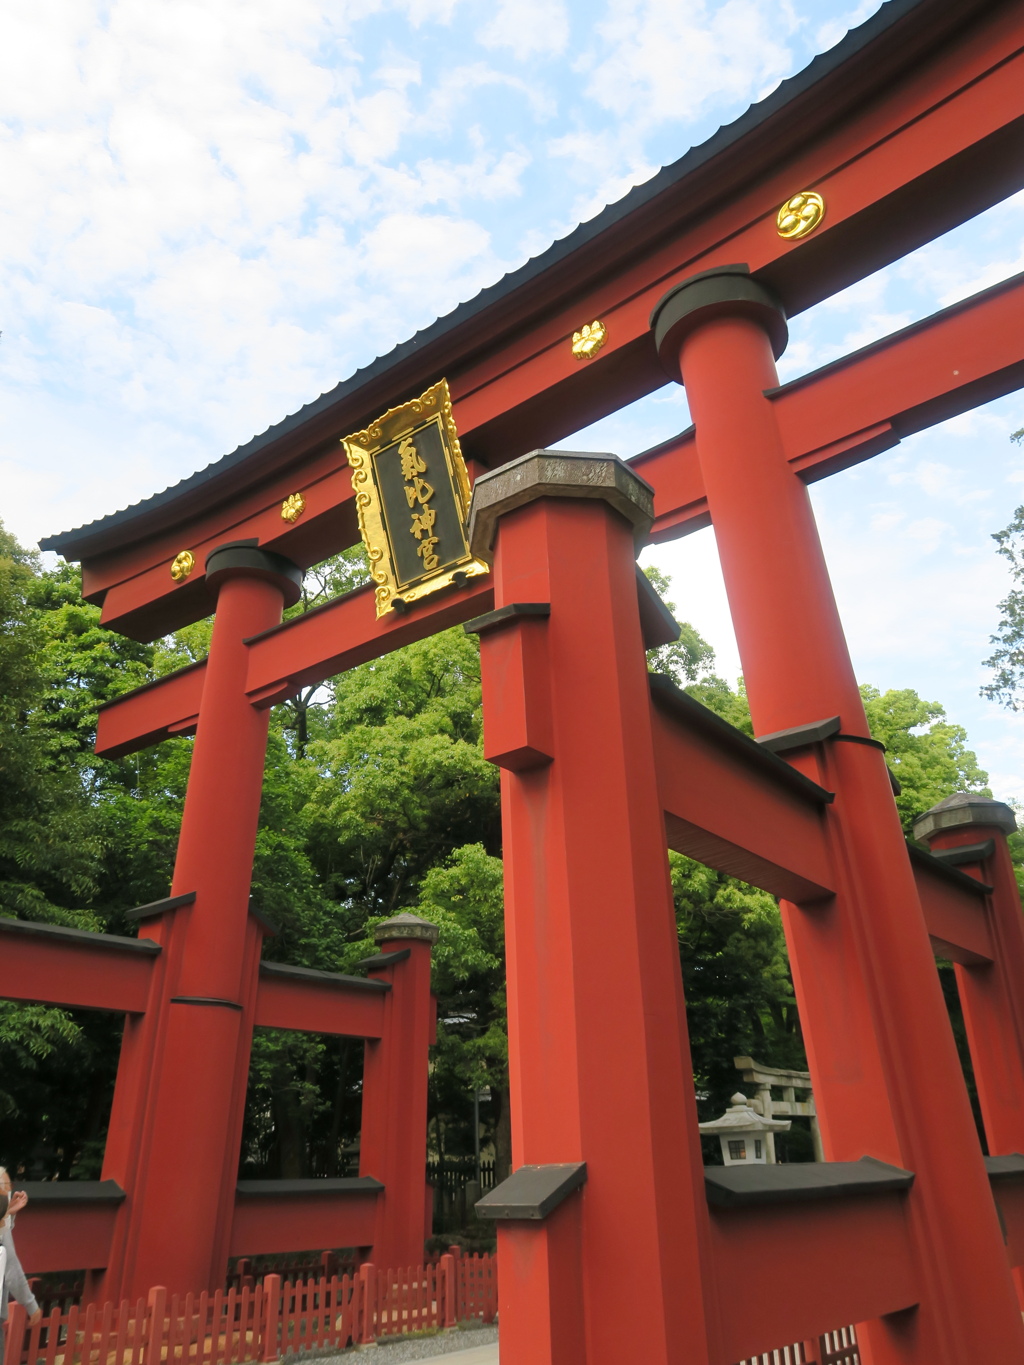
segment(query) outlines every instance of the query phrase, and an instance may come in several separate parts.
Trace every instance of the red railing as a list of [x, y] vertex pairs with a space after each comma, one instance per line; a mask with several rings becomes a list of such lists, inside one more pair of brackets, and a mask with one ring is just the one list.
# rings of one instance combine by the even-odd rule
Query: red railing
[[493, 1321], [497, 1310], [496, 1259], [490, 1255], [459, 1256], [445, 1254], [434, 1264], [384, 1272], [367, 1263], [356, 1273], [286, 1283], [277, 1275], [267, 1275], [259, 1285], [209, 1293], [169, 1296], [162, 1287], [151, 1290], [147, 1300], [86, 1307], [55, 1308], [30, 1327], [22, 1306], [11, 1303], [4, 1365], [156, 1365], [173, 1361], [188, 1365], [238, 1365], [250, 1361], [271, 1362], [287, 1355], [372, 1343], [379, 1338], [427, 1330], [453, 1328], [467, 1320]]

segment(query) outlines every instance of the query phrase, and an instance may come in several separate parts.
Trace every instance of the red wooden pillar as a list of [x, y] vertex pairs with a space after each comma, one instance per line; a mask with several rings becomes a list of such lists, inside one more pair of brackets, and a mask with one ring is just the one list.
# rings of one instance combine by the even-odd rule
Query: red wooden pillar
[[156, 996], [143, 1021], [130, 1025], [123, 1051], [102, 1176], [117, 1180], [127, 1192], [109, 1269], [95, 1293], [113, 1298], [141, 1296], [156, 1282], [173, 1292], [219, 1287], [224, 1278], [233, 1210], [262, 930], [248, 909], [270, 711], [254, 709], [246, 695], [247, 652], [244, 640], [279, 623], [283, 605], [297, 601], [302, 573], [289, 561], [243, 541], [219, 547], [206, 560], [207, 582], [218, 599], [170, 898], [140, 932], [163, 943]]
[[[585, 1162], [587, 1183], [548, 1215], [498, 1225], [504, 1365], [615, 1365], [622, 1360], [705, 1362], [713, 1357], [702, 1267], [707, 1217], [663, 819], [656, 783], [647, 676], [635, 585], [635, 551], [654, 510], [649, 487], [614, 457], [539, 450], [476, 480], [470, 520], [474, 553], [493, 558], [496, 610], [466, 627], [481, 634], [485, 754], [501, 766], [513, 1164], [555, 1168]], [[503, 1186], [486, 1198], [500, 1204]]]
[[656, 344], [669, 373], [684, 381], [696, 431], [696, 442], [757, 734], [764, 736], [839, 716], [840, 734], [800, 748], [797, 763], [837, 795], [827, 817], [835, 854], [837, 896], [827, 903], [784, 907], [787, 936], [827, 1155], [834, 1160], [871, 1155], [917, 1172], [908, 1206], [924, 1289], [915, 1319], [866, 1326], [867, 1355], [874, 1361], [953, 1362], [1024, 1359], [1024, 1333], [986, 1174], [882, 753], [871, 741], [805, 487], [786, 461], [768, 392], [778, 384], [774, 360], [786, 343], [785, 315], [769, 292], [738, 265], [704, 273], [669, 291], [652, 313]]
[[926, 840], [934, 853], [993, 887], [986, 908], [995, 955], [992, 964], [955, 967], [989, 1152], [994, 1155], [1024, 1152], [1024, 917], [1006, 837], [1017, 829], [1014, 814], [1007, 805], [973, 793], [955, 793], [914, 822], [915, 837]]
[[378, 1201], [372, 1259], [381, 1270], [422, 1264], [425, 1241], [431, 1231], [426, 1198], [426, 1157], [428, 1050], [433, 1039], [435, 1007], [431, 997], [431, 947], [438, 940], [438, 926], [404, 912], [377, 926], [373, 934], [382, 951], [366, 962], [372, 977], [389, 982], [392, 988], [386, 1000], [383, 1037], [366, 1041], [360, 1146], [360, 1174], [376, 1177], [385, 1187]]

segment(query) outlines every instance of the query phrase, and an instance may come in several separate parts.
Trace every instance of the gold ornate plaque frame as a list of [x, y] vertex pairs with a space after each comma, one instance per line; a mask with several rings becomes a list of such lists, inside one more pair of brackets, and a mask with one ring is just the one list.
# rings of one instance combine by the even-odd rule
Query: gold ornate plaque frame
[[466, 533], [470, 494], [469, 479], [455, 427], [447, 382], [442, 379], [419, 397], [388, 411], [364, 430], [341, 439], [351, 468], [361, 535], [369, 557], [378, 618], [393, 610], [402, 610], [427, 595], [469, 577], [489, 572], [489, 567], [471, 554]]

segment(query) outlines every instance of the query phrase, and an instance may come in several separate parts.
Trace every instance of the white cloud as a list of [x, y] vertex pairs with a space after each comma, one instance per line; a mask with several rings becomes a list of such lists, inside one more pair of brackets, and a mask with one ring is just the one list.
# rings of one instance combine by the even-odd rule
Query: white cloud
[[607, 55], [588, 54], [584, 61], [589, 70], [588, 93], [595, 102], [636, 123], [650, 124], [663, 119], [684, 120], [696, 117], [710, 101], [726, 96], [738, 101], [757, 99], [792, 69], [792, 52], [786, 40], [798, 23], [790, 6], [778, 0], [726, 0], [725, 4], [711, 5], [702, 0], [610, 0], [607, 17], [596, 26]]
[[557, 0], [500, 0], [491, 18], [478, 32], [479, 41], [487, 48], [507, 48], [520, 60], [538, 55], [557, 55], [564, 51], [569, 38], [569, 23], [565, 5]]

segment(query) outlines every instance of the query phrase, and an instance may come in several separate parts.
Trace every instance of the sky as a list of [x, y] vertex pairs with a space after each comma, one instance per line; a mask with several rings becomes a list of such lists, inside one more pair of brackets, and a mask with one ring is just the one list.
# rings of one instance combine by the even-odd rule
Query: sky
[[[0, 517], [25, 542], [92, 520], [160, 490], [228, 452], [517, 266], [730, 121], [879, 7], [866, 0], [342, 0], [7, 0], [0, 47]], [[1024, 396], [1012, 396], [908, 440], [891, 452], [812, 487], [814, 506], [859, 679], [881, 688], [913, 687], [965, 728], [998, 797], [1024, 799], [1024, 720], [978, 696], [1009, 578], [991, 539], [1024, 500], [1024, 452], [1008, 439], [1024, 422]], [[795, 319], [779, 373], [786, 381], [1024, 268], [1024, 195], [1020, 195]], [[644, 554], [671, 575], [678, 617], [691, 621], [717, 649], [719, 671], [733, 680], [740, 671], [711, 529]], [[561, 444], [631, 456], [688, 425], [683, 390], [672, 385]]]

